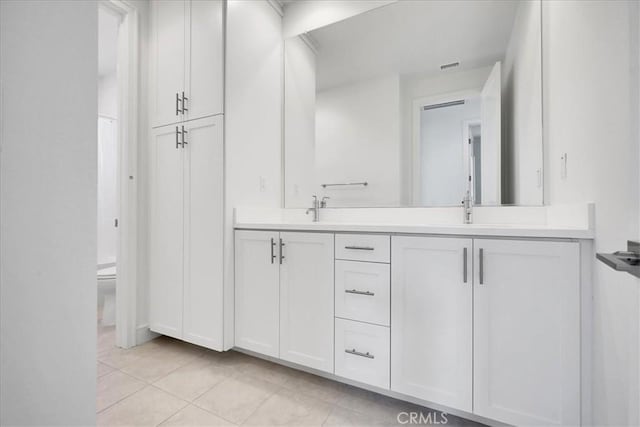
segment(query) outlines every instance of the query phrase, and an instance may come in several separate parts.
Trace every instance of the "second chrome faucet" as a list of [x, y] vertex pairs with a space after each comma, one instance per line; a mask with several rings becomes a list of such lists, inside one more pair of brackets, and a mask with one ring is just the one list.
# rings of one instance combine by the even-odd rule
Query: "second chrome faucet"
[[319, 222], [320, 218], [320, 208], [327, 208], [327, 204], [326, 200], [330, 197], [324, 197], [320, 201], [317, 196], [313, 194], [312, 207], [307, 209], [306, 213], [307, 215], [311, 212], [313, 212], [313, 222]]

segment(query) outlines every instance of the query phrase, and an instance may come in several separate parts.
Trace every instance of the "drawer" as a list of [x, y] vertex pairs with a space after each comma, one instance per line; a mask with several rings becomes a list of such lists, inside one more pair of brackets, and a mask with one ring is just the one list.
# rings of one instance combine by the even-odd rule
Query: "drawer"
[[389, 389], [390, 385], [390, 329], [387, 327], [335, 318], [335, 374], [345, 378], [382, 388]]
[[390, 263], [390, 236], [385, 235], [349, 234], [335, 234], [335, 253], [336, 259], [363, 261], [386, 263]]
[[380, 325], [389, 326], [390, 318], [390, 264], [371, 263], [354, 261], [336, 260], [335, 265], [335, 317], [366, 322]]

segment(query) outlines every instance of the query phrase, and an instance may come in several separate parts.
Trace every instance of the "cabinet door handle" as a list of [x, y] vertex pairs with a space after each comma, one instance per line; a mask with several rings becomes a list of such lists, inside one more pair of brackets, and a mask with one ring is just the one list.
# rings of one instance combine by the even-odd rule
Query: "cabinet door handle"
[[285, 245], [285, 244], [280, 237], [279, 242], [279, 256], [280, 254], [279, 263], [282, 264], [283, 264], [283, 259], [284, 261], [285, 257], [283, 253], [283, 249]]
[[274, 264], [276, 258], [275, 251], [276, 242], [275, 242], [274, 238], [271, 238], [271, 264]]
[[345, 349], [345, 353], [367, 358], [372, 359], [376, 358], [374, 356], [368, 352], [365, 353], [357, 351], [356, 349]]
[[374, 249], [373, 247], [355, 246], [345, 246], [345, 249], [354, 250], [360, 250], [373, 251]]
[[463, 283], [467, 283], [468, 279], [468, 270], [467, 266], [468, 262], [467, 263], [468, 252], [467, 247], [463, 248]]
[[484, 284], [484, 251], [481, 247], [479, 250], [479, 284], [482, 285]]
[[375, 294], [375, 293], [368, 291], [361, 291], [354, 289], [350, 290], [346, 289], [348, 290], [345, 290], [345, 293], [353, 294], [370, 296], [374, 296]]
[[189, 143], [186, 141], [185, 134], [186, 134], [189, 132], [185, 130], [184, 126], [181, 126], [182, 142], [182, 147], [185, 148], [183, 147]]
[[180, 145], [179, 138], [179, 130], [178, 126], [176, 126], [175, 131], [175, 148], [178, 149]]
[[190, 99], [185, 96], [185, 92], [183, 90], [182, 92], [182, 112], [183, 114], [188, 111], [189, 111], [187, 107], [186, 101], [187, 101]]
[[176, 116], [180, 115], [178, 114], [183, 112], [182, 111], [179, 107], [180, 99], [179, 94], [180, 93], [176, 92], [176, 102], [175, 100]]

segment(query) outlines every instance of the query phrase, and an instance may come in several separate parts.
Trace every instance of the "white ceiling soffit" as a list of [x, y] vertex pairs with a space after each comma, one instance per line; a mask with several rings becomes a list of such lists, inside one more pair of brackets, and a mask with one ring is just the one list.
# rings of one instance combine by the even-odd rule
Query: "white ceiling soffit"
[[105, 76], [116, 72], [117, 60], [117, 44], [118, 32], [120, 21], [120, 16], [104, 7], [99, 7], [98, 32], [98, 72], [100, 77]]
[[286, 38], [293, 37], [365, 12], [374, 9], [397, 2], [399, 0], [285, 0], [281, 0], [284, 9], [283, 26], [283, 36]]
[[451, 70], [466, 70], [491, 65], [505, 56], [519, 2], [497, 0], [477, 1], [473, 0], [459, 1], [433, 1], [400, 1], [312, 31], [309, 35], [317, 45], [317, 81], [319, 90], [351, 82], [390, 74], [441, 73], [440, 65], [460, 61], [460, 66]]

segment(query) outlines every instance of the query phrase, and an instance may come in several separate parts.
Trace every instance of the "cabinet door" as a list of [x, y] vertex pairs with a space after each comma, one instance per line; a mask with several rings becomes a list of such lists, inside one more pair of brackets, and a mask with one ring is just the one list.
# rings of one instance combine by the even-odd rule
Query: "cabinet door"
[[580, 337], [579, 244], [570, 242], [543, 242], [475, 239], [475, 244], [474, 359], [474, 413], [513, 425], [580, 425]]
[[185, 224], [184, 228], [185, 248], [184, 292], [184, 340], [216, 350], [222, 350], [223, 336], [223, 263], [223, 125], [221, 116], [217, 116], [185, 123], [184, 151], [184, 206]]
[[280, 267], [280, 359], [328, 372], [333, 372], [334, 347], [334, 234], [318, 233], [288, 233], [281, 233], [282, 244], [282, 263]]
[[[185, 61], [186, 5], [184, 0], [165, 0], [152, 2], [152, 44], [153, 48], [151, 102], [151, 123], [155, 127], [178, 122], [183, 120], [181, 100], [182, 92], [185, 86]], [[180, 97], [180, 102], [176, 97]]]
[[237, 230], [235, 234], [235, 346], [273, 357], [279, 357], [279, 268], [277, 252], [279, 232], [253, 231]]
[[189, 120], [222, 113], [223, 111], [223, 72], [224, 68], [223, 53], [223, 1], [219, 0], [188, 2], [190, 19], [189, 32], [188, 54], [186, 76], [186, 91], [188, 99], [185, 103]]
[[151, 176], [150, 187], [151, 193], [150, 238], [150, 329], [156, 332], [178, 338], [182, 338], [183, 290], [183, 150], [176, 145], [177, 131], [176, 126], [166, 126], [152, 130], [151, 151]]
[[391, 339], [392, 347], [391, 390], [465, 411], [472, 411], [472, 303], [473, 293], [471, 263], [472, 240], [458, 238], [403, 237], [393, 236], [392, 241], [392, 302]]

